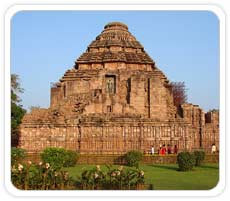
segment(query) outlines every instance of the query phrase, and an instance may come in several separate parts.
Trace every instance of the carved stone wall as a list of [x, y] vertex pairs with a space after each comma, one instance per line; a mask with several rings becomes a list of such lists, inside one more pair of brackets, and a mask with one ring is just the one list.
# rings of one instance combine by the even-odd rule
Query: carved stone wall
[[171, 124], [173, 123], [135, 122], [111, 122], [85, 122], [78, 125], [40, 125], [36, 127], [29, 125], [21, 129], [22, 134], [20, 138], [20, 146], [32, 152], [40, 152], [46, 147], [62, 147], [73, 150], [79, 151], [82, 153], [104, 153], [119, 154], [124, 153], [130, 150], [139, 150], [143, 152], [149, 152], [152, 145], [157, 149], [164, 144], [176, 145], [182, 150], [191, 149], [190, 143], [191, 145], [192, 136], [189, 134], [188, 125], [181, 123]]

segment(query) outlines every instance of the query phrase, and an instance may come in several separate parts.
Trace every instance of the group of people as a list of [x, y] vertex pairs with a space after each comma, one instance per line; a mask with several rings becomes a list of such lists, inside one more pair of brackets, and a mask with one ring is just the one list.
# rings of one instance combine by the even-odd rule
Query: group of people
[[[159, 148], [157, 151], [159, 155], [173, 154], [177, 154], [178, 153], [178, 149], [177, 144], [176, 146], [175, 144], [173, 149], [172, 147], [169, 143], [166, 148], [165, 144], [164, 143], [162, 147], [161, 144]], [[153, 145], [151, 148], [151, 155], [154, 155], [155, 152], [154, 147]]]
[[[154, 153], [157, 153], [160, 155], [172, 154], [176, 154], [178, 153], [178, 149], [177, 144], [176, 146], [175, 144], [173, 149], [172, 147], [169, 143], [166, 148], [165, 144], [164, 143], [162, 147], [160, 144], [159, 150], [158, 148], [157, 152], [155, 152], [155, 150], [154, 146], [151, 146], [151, 150], [150, 151], [151, 155], [154, 155]], [[217, 152], [217, 148], [214, 142], [211, 147], [211, 152], [212, 154], [216, 154]]]

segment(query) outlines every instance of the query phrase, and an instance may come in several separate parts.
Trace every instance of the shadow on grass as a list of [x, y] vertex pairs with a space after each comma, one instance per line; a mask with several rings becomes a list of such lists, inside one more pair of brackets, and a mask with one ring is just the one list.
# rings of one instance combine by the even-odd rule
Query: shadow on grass
[[218, 170], [219, 168], [219, 166], [215, 166], [207, 165], [203, 164], [205, 165], [198, 166], [199, 168], [204, 169], [213, 169]]
[[152, 165], [149, 165], [156, 168], [167, 169], [168, 170], [179, 171], [179, 168], [175, 166], [161, 165], [156, 164]]
[[[155, 164], [151, 165], [148, 165], [155, 168], [170, 170], [176, 171], [180, 171], [178, 166], [163, 165], [159, 164]], [[198, 166], [194, 166], [194, 168], [205, 169], [212, 169], [217, 170], [220, 168], [217, 166], [205, 165], [205, 164], [203, 165], [196, 167]], [[195, 171], [195, 169], [192, 170]]]

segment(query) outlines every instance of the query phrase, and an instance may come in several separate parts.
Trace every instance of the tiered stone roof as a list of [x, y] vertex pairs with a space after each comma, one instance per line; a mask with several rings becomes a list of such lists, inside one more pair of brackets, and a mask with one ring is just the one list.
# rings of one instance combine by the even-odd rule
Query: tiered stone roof
[[93, 63], [114, 62], [137, 63], [150, 64], [154, 64], [154, 61], [150, 57], [145, 51], [144, 48], [128, 30], [128, 26], [122, 23], [118, 22], [114, 22], [107, 24], [101, 34], [88, 46], [87, 51], [78, 58], [76, 62], [77, 64], [84, 63]]

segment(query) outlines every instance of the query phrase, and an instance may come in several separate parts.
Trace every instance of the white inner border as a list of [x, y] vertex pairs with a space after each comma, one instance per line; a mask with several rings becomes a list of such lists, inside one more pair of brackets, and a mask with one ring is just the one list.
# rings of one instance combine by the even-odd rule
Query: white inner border
[[[215, 5], [15, 5], [8, 9], [5, 15], [5, 179], [5, 186], [8, 192], [16, 196], [91, 196], [162, 196], [215, 196], [221, 193], [225, 187], [225, 144], [225, 82], [225, 44], [225, 13], [221, 8]], [[45, 10], [54, 11], [87, 11], [91, 10], [104, 11], [108, 10], [115, 11], [123, 10], [126, 11], [133, 11], [131, 10], [140, 11], [155, 11], [159, 10], [164, 11], [212, 11], [219, 19], [219, 28], [220, 70], [220, 142], [219, 175], [219, 181], [216, 187], [210, 190], [144, 190], [134, 191], [116, 190], [112, 191], [100, 190], [89, 191], [81, 190], [69, 190], [71, 191], [61, 190], [54, 191], [46, 190], [47, 191], [41, 190], [36, 191], [34, 190], [19, 190], [12, 185], [11, 180], [10, 154], [11, 142], [10, 127], [11, 123], [10, 98], [10, 61], [11, 19], [18, 11], [41, 11]]]

